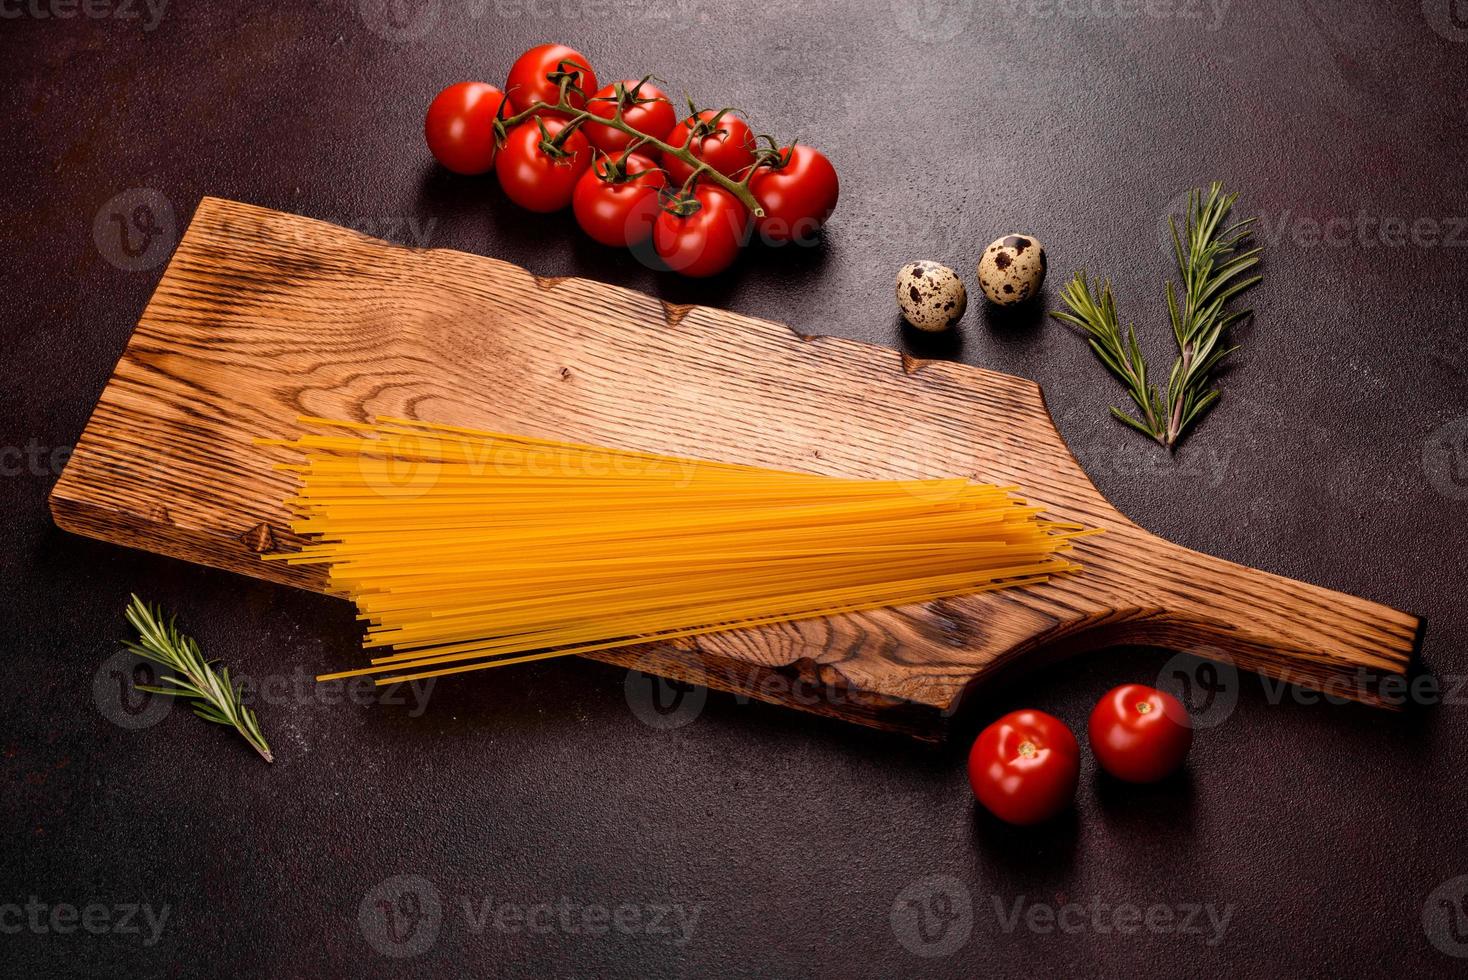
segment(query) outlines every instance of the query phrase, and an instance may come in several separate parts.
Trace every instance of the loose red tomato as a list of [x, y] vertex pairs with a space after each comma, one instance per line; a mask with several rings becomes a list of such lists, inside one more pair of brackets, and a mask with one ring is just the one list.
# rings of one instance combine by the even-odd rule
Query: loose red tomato
[[[687, 148], [694, 157], [726, 176], [741, 177], [754, 160], [755, 142], [752, 132], [746, 123], [728, 111], [703, 110], [677, 124], [665, 142], [678, 149]], [[666, 157], [663, 162], [671, 181], [681, 185], [693, 172], [693, 167], [673, 157]]]
[[[623, 121], [644, 135], [665, 142], [677, 123], [677, 116], [671, 100], [662, 90], [646, 81], [624, 81], [603, 87], [597, 92], [589, 104], [589, 112], [604, 118], [613, 118], [620, 103], [623, 114]], [[610, 154], [617, 154], [625, 150], [635, 137], [606, 125], [587, 123], [584, 128], [593, 145]], [[639, 151], [653, 156], [656, 150], [649, 146]], [[620, 102], [616, 90], [619, 84], [623, 91]]]
[[543, 144], [547, 137], [556, 138], [568, 124], [563, 118], [528, 119], [510, 131], [495, 163], [496, 173], [505, 192], [516, 204], [533, 211], [550, 212], [562, 209], [571, 203], [576, 184], [591, 164], [592, 150], [584, 135], [578, 129], [562, 140], [556, 153], [548, 152]]
[[573, 208], [578, 224], [587, 235], [602, 244], [620, 247], [633, 247], [646, 241], [661, 210], [659, 194], [667, 184], [666, 176], [651, 158], [631, 153], [620, 166], [611, 157], [595, 161], [578, 182], [573, 195]]
[[[512, 66], [508, 76], [507, 89], [512, 105], [517, 113], [524, 111], [537, 101], [554, 104], [559, 100], [560, 75], [569, 74], [573, 77], [568, 93], [570, 103], [578, 109], [586, 106], [587, 100], [598, 88], [597, 79], [588, 59], [578, 51], [562, 44], [542, 44], [523, 53]], [[564, 115], [561, 113], [547, 111], [546, 115]]]
[[699, 207], [689, 215], [681, 216], [665, 210], [657, 217], [653, 231], [653, 248], [670, 269], [690, 277], [707, 277], [722, 271], [732, 264], [748, 236], [750, 218], [748, 210], [730, 193], [718, 187], [698, 185], [692, 194]]
[[972, 747], [968, 762], [970, 782], [977, 799], [996, 816], [1010, 824], [1027, 825], [1041, 822], [1058, 814], [1072, 801], [1077, 787], [1079, 772], [1079, 749], [1075, 737], [1059, 719], [1037, 710], [1019, 710], [1003, 716], [983, 730]]
[[1099, 764], [1109, 774], [1128, 782], [1156, 782], [1181, 767], [1190, 747], [1193, 733], [1191, 721], [1184, 706], [1172, 695], [1141, 684], [1127, 684], [1115, 688], [1103, 696], [1091, 713], [1089, 721], [1089, 741]]
[[756, 219], [756, 230], [765, 240], [776, 243], [809, 239], [825, 222], [836, 206], [839, 194], [839, 180], [834, 167], [822, 153], [802, 144], [780, 150], [780, 155], [757, 167], [749, 188], [766, 214]]
[[432, 154], [442, 165], [453, 172], [469, 175], [483, 174], [493, 168], [496, 151], [493, 121], [497, 113], [501, 118], [509, 114], [504, 92], [488, 83], [467, 81], [454, 84], [442, 90], [432, 101], [425, 117], [425, 138]]

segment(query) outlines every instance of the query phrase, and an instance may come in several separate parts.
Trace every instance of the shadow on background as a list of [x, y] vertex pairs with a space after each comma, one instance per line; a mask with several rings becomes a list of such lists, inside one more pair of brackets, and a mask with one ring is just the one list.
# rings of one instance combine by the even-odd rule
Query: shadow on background
[[[991, 814], [980, 804], [970, 798], [972, 836], [977, 848], [982, 851], [985, 860], [1028, 881], [1040, 883], [1063, 881], [1069, 877], [1078, 849], [1082, 816], [1077, 806], [1071, 806], [1051, 820], [1025, 827], [1007, 824]], [[1085, 792], [1084, 782], [1079, 792]]]
[[1002, 340], [1027, 337], [1038, 331], [1044, 323], [1050, 306], [1047, 293], [1043, 290], [1029, 301], [1012, 306], [999, 306], [980, 297], [980, 316], [983, 326], [996, 338]]
[[962, 324], [972, 315], [967, 312], [964, 317], [945, 331], [924, 331], [913, 327], [899, 315], [897, 319], [904, 349], [915, 357], [936, 360], [960, 360], [964, 344]]

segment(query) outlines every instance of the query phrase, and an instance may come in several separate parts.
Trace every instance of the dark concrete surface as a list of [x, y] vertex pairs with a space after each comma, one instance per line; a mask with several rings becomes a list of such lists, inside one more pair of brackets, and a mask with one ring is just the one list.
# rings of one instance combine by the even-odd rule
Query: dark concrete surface
[[[262, 3], [0, 0], [0, 189], [4, 597], [0, 612], [0, 973], [10, 976], [1117, 976], [1461, 974], [1468, 951], [1464, 530], [1468, 515], [1467, 189], [1468, 11], [1456, 0], [1396, 3], [982, 0], [724, 3], [707, 0]], [[357, 636], [345, 604], [66, 535], [51, 526], [44, 499], [195, 204], [207, 193], [348, 223], [403, 242], [489, 253], [546, 275], [579, 274], [927, 354], [898, 329], [891, 282], [903, 261], [936, 258], [973, 277], [980, 248], [1007, 231], [1038, 235], [1051, 256], [1046, 304], [1076, 267], [1110, 274], [1159, 371], [1170, 342], [1162, 314], [1163, 222], [1181, 190], [1222, 178], [1261, 221], [1266, 277], [1216, 411], [1172, 460], [1105, 416], [1122, 395], [1077, 339], [1036, 308], [1003, 318], [973, 303], [952, 356], [1040, 381], [1070, 446], [1112, 501], [1153, 532], [1230, 559], [1370, 597], [1429, 618], [1424, 665], [1442, 686], [1400, 715], [1316, 702], [1245, 676], [1191, 674], [1213, 692], [1185, 775], [1149, 790], [1122, 789], [1099, 778], [1087, 752], [1076, 811], [1053, 827], [1018, 833], [975, 811], [957, 747], [946, 751], [699, 691], [658, 715], [649, 685], [592, 662], [557, 662], [443, 682], [398, 704], [364, 703], [305, 678], [355, 661]], [[606, 80], [652, 71], [707, 103], [744, 106], [762, 128], [821, 146], [841, 171], [842, 202], [821, 248], [761, 251], [715, 282], [677, 282], [575, 235], [571, 219], [516, 212], [493, 186], [436, 171], [420, 142], [421, 114], [436, 88], [464, 77], [499, 82], [521, 48], [555, 38], [584, 49]], [[172, 608], [207, 651], [253, 681], [275, 765], [175, 706], [126, 698], [116, 651], [131, 590]], [[1019, 704], [1053, 712], [1080, 730], [1095, 699], [1115, 682], [1156, 679], [1171, 654], [1133, 648], [1047, 669], [978, 701], [972, 725]]]

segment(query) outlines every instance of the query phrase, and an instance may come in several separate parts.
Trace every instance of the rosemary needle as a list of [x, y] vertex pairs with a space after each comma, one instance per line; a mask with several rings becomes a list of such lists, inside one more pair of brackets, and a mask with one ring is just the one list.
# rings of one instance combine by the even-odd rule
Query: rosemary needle
[[243, 685], [236, 687], [231, 681], [227, 667], [215, 669], [203, 656], [195, 640], [178, 632], [173, 617], [163, 624], [161, 609], [150, 608], [134, 594], [125, 615], [138, 634], [138, 642], [124, 641], [124, 646], [136, 655], [177, 672], [181, 676], [160, 675], [159, 683], [172, 686], [160, 687], [136, 685], [138, 690], [159, 694], [184, 697], [194, 701], [194, 713], [204, 720], [235, 728], [268, 763], [274, 760], [254, 712], [241, 702]]

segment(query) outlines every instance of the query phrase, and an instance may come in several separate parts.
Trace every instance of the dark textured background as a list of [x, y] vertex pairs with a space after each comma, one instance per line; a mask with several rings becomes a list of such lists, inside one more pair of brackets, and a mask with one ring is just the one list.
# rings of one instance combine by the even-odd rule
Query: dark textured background
[[[445, 975], [795, 976], [1181, 974], [1395, 975], [1462, 970], [1468, 930], [1450, 917], [1468, 889], [1464, 739], [1468, 734], [1462, 547], [1468, 510], [1468, 343], [1466, 339], [1468, 11], [1460, 1], [1235, 3], [1194, 13], [1189, 0], [1066, 0], [740, 4], [685, 0], [399, 3], [278, 4], [170, 2], [159, 17], [122, 0], [0, 2], [0, 226], [8, 268], [1, 296], [4, 604], [1, 616], [0, 972], [12, 975]], [[910, 350], [891, 300], [895, 268], [916, 257], [949, 262], [970, 281], [981, 246], [1006, 231], [1039, 236], [1056, 277], [1082, 266], [1109, 274], [1159, 364], [1170, 343], [1161, 313], [1163, 219], [1181, 190], [1217, 177], [1241, 192], [1241, 209], [1262, 216], [1267, 273], [1219, 408], [1173, 460], [1104, 416], [1119, 393], [1078, 340], [1034, 310], [1002, 318], [974, 305], [952, 356], [1041, 381], [1068, 443], [1110, 499], [1151, 531], [1229, 559], [1370, 597], [1429, 618], [1424, 661], [1452, 695], [1400, 715], [1314, 704], [1224, 674], [1218, 724], [1201, 730], [1185, 776], [1149, 790], [1124, 790], [1098, 778], [1087, 753], [1076, 813], [1041, 831], [1013, 832], [975, 811], [957, 748], [944, 751], [719, 695], [685, 694], [677, 727], [650, 726], [650, 687], [601, 664], [563, 661], [439, 683], [422, 712], [410, 705], [335, 703], [303, 678], [357, 660], [356, 636], [345, 604], [65, 535], [50, 525], [44, 498], [158, 277], [169, 246], [202, 194], [219, 195], [350, 224], [398, 241], [491, 254], [546, 275], [579, 274]], [[745, 106], [762, 128], [821, 146], [841, 171], [843, 200], [821, 248], [759, 252], [714, 283], [672, 281], [574, 235], [571, 219], [517, 213], [491, 184], [436, 172], [420, 141], [421, 112], [438, 86], [467, 77], [499, 82], [520, 49], [553, 38], [583, 48], [605, 80], [653, 71], [705, 102]], [[158, 707], [122, 700], [114, 656], [130, 589], [172, 607], [209, 653], [265, 685], [257, 705], [279, 760], [270, 767], [180, 708], [146, 728]], [[1028, 703], [1082, 727], [1090, 705], [1114, 682], [1156, 679], [1167, 652], [1119, 649], [1045, 671], [979, 701], [973, 723]], [[699, 910], [691, 936], [585, 931], [481, 926], [464, 909], [564, 901], [652, 921], [658, 904]], [[1228, 929], [1116, 931], [1089, 913], [1064, 934], [1001, 921], [1020, 897], [1027, 903], [1213, 907]], [[3, 906], [42, 903], [169, 906], [163, 934], [39, 932]], [[163, 234], [152, 258], [128, 262], [109, 217], [151, 200]], [[426, 914], [405, 946], [389, 939], [378, 897], [410, 912], [410, 891]]]

